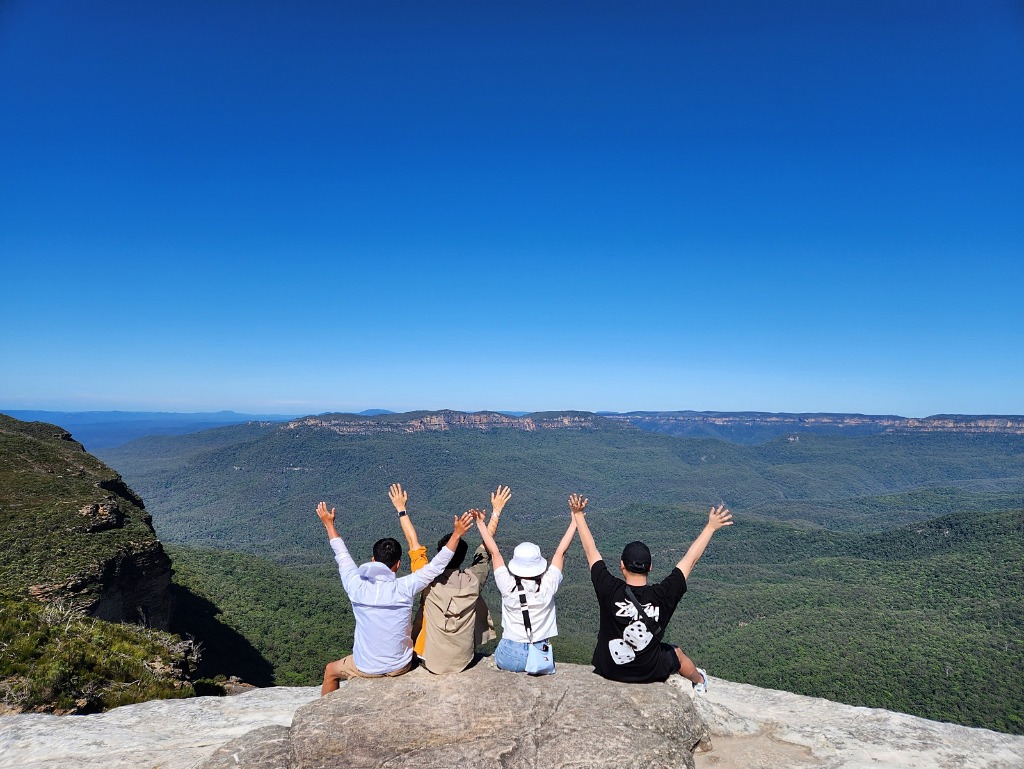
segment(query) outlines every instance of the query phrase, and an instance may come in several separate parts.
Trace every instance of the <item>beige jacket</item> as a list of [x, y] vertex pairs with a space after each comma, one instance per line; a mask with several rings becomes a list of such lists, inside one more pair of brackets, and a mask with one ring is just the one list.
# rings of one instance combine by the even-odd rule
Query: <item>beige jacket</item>
[[472, 556], [471, 565], [464, 571], [447, 569], [423, 591], [423, 623], [425, 630], [424, 665], [430, 672], [437, 674], [462, 671], [471, 663], [477, 646], [495, 637], [493, 623], [486, 605], [480, 595], [490, 570], [491, 558], [482, 544]]

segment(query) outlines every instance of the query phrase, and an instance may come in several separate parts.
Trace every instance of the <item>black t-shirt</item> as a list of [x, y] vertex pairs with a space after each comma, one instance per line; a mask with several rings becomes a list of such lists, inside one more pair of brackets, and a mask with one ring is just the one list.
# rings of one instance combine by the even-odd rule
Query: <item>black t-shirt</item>
[[[595, 562], [591, 569], [591, 577], [599, 604], [600, 620], [597, 643], [591, 660], [596, 672], [607, 679], [630, 683], [642, 683], [667, 680], [670, 675], [678, 670], [679, 664], [674, 652], [666, 650], [659, 639], [633, 631], [627, 633], [627, 628], [638, 619], [636, 608], [625, 594], [626, 583], [619, 577], [611, 574], [603, 560]], [[685, 577], [678, 568], [674, 568], [660, 583], [632, 587], [632, 590], [648, 617], [663, 628], [667, 626], [676, 607], [686, 590]]]

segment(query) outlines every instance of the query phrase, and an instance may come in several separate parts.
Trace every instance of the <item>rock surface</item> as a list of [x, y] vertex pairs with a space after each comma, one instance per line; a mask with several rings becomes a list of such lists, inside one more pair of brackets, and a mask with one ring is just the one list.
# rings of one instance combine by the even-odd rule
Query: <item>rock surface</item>
[[[391, 702], [387, 722], [370, 722], [360, 708], [377, 700], [373, 681], [356, 686], [348, 683], [340, 693], [320, 702], [318, 687], [259, 689], [236, 697], [147, 702], [92, 716], [17, 715], [0, 717], [0, 768], [5, 769], [192, 769], [206, 762], [208, 767], [271, 766], [284, 769], [295, 759], [290, 726], [295, 713], [297, 729], [322, 733], [325, 740], [335, 739], [349, 723], [364, 723], [382, 740], [406, 737], [400, 733], [411, 731], [412, 700]], [[1024, 737], [936, 722], [887, 711], [853, 707], [779, 691], [767, 690], [712, 678], [709, 695], [696, 699], [696, 707], [711, 728], [711, 751], [695, 754], [696, 769], [881, 769], [1024, 769]], [[486, 707], [480, 719], [511, 715], [524, 724], [544, 720], [522, 707], [510, 707], [520, 685], [532, 698], [536, 689], [578, 677], [594, 679], [588, 668], [560, 664], [557, 676], [538, 680], [503, 674], [500, 692], [473, 686], [470, 674], [415, 680], [410, 673], [405, 682], [433, 702], [436, 689], [461, 688]], [[577, 722], [578, 738], [589, 737], [588, 751], [600, 740], [628, 735], [631, 743], [642, 744], [655, 734], [603, 727], [581, 730]], [[414, 754], [420, 767], [445, 765], [426, 757], [431, 750], [445, 750], [441, 742]], [[523, 741], [522, 766], [545, 766], [541, 750], [531, 754]], [[555, 709], [555, 718], [577, 719], [566, 699]], [[681, 704], [692, 695], [681, 680], [674, 682]], [[486, 766], [478, 752], [465, 767]], [[319, 716], [336, 718], [332, 725], [315, 722]], [[401, 727], [390, 726], [400, 712]], [[635, 687], [637, 695], [653, 687]], [[627, 766], [647, 766], [633, 760]], [[577, 766], [585, 766], [581, 753]]]
[[[225, 746], [203, 765], [203, 769], [334, 769], [364, 767], [471, 767], [570, 769], [620, 769], [625, 766], [665, 769], [693, 766], [692, 750], [708, 733], [689, 696], [682, 689], [662, 684], [633, 686], [601, 680], [588, 666], [560, 664], [557, 675], [539, 678], [499, 671], [489, 658], [460, 675], [434, 676], [422, 669], [394, 679], [355, 679], [340, 691], [297, 710], [289, 734], [265, 730]], [[291, 742], [290, 754], [283, 741]]]
[[117, 708], [102, 714], [82, 716], [63, 716], [24, 714], [0, 717], [0, 769], [193, 769], [226, 742], [259, 728], [269, 726], [288, 727], [297, 708], [319, 698], [319, 687], [276, 687], [256, 690], [233, 697], [200, 697], [183, 700], [158, 700]]
[[711, 727], [713, 750], [697, 756], [696, 769], [778, 769], [782, 767], [836, 769], [1021, 769], [1024, 765], [1024, 737], [929, 720], [891, 711], [844, 705], [827, 700], [713, 679], [708, 695], [698, 699], [698, 709]]

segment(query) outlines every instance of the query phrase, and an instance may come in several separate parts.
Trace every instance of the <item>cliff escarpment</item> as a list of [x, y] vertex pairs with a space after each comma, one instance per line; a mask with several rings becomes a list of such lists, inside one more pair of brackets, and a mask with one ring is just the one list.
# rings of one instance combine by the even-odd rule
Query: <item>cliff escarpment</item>
[[117, 473], [91, 455], [62, 428], [43, 423], [27, 423], [0, 415], [0, 630], [0, 713], [33, 712], [86, 714], [156, 698], [180, 698], [195, 694], [190, 679], [198, 659], [196, 644], [165, 632], [171, 620], [171, 563], [156, 535], [142, 502]]
[[856, 435], [926, 433], [1008, 435], [1024, 435], [1024, 416], [966, 415], [936, 415], [920, 418], [910, 418], [893, 415], [875, 415], [828, 413], [701, 412], [692, 411], [673, 411], [669, 412], [634, 412], [603, 415], [609, 420], [628, 424], [644, 430], [682, 436], [711, 436], [742, 443], [755, 443], [786, 435], [802, 433]]
[[171, 563], [156, 535], [141, 499], [130, 489], [117, 473], [91, 455], [62, 428], [43, 423], [26, 423], [0, 414], [0, 549], [5, 554], [0, 567], [0, 594], [6, 598], [32, 597], [45, 603], [59, 600], [90, 616], [116, 622], [135, 622], [166, 630], [170, 620]]
[[573, 431], [639, 428], [645, 431], [697, 437], [716, 437], [740, 443], [758, 443], [782, 436], [804, 433], [858, 435], [935, 433], [977, 435], [1024, 435], [1024, 416], [956, 415], [937, 415], [921, 418], [910, 418], [894, 415], [876, 415], [825, 413], [702, 412], [696, 411], [601, 413], [575, 411], [534, 413], [515, 415], [487, 411], [471, 413], [448, 410], [371, 415], [351, 414], [322, 414], [291, 420], [281, 427], [286, 430], [317, 429], [347, 435], [411, 434], [463, 430], [485, 431], [504, 430], [531, 432], [552, 430]]
[[326, 414], [306, 417], [288, 422], [283, 429], [318, 428], [341, 434], [367, 435], [371, 434], [441, 432], [459, 429], [483, 430], [507, 429], [530, 432], [541, 430], [579, 430], [615, 427], [615, 423], [600, 416], [586, 412], [545, 412], [516, 416], [493, 412], [468, 413], [450, 410], [367, 416], [348, 414]]

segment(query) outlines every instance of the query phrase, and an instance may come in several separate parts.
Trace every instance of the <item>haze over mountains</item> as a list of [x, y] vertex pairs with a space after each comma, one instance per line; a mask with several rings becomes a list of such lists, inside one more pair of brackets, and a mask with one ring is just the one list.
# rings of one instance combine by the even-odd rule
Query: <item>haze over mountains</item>
[[[874, 434], [882, 432], [951, 432], [1007, 434], [1024, 434], [1024, 416], [974, 415], [938, 415], [922, 418], [909, 418], [893, 415], [873, 415], [830, 413], [800, 413], [673, 411], [663, 412], [636, 411], [632, 412], [597, 412], [596, 416], [626, 422], [641, 429], [675, 435], [717, 437], [737, 443], [754, 444], [787, 434]], [[279, 422], [299, 419], [297, 415], [265, 414], [246, 414], [229, 411], [191, 413], [107, 411], [71, 412], [15, 409], [0, 411], [18, 419], [58, 424], [69, 431], [90, 450], [113, 447], [147, 435], [179, 435], [220, 426], [256, 421]], [[349, 422], [355, 430], [360, 423], [369, 431], [387, 423], [354, 418], [392, 415], [392, 410], [372, 408], [353, 414], [324, 414], [320, 418]], [[530, 411], [478, 412], [478, 423], [485, 426], [490, 418], [530, 418]], [[463, 412], [447, 411], [432, 413], [456, 415]]]
[[195, 432], [215, 427], [252, 421], [283, 421], [293, 417], [282, 415], [264, 415], [244, 414], [228, 411], [197, 413], [106, 411], [68, 412], [14, 409], [1, 412], [24, 421], [36, 421], [59, 425], [70, 432], [89, 450], [119, 445], [146, 435], [174, 435]]

